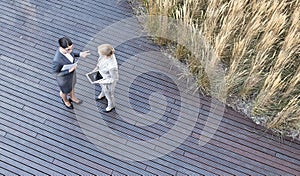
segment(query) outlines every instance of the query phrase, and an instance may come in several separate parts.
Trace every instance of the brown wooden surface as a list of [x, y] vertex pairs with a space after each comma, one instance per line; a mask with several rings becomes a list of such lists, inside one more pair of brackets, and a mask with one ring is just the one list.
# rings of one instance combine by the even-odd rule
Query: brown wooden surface
[[[64, 107], [59, 97], [57, 86], [51, 71], [52, 59], [57, 48], [57, 39], [65, 35], [69, 36], [73, 41], [77, 50], [84, 49], [93, 38], [99, 35], [106, 41], [119, 38], [132, 32], [130, 28], [110, 36], [98, 32], [104, 28], [121, 20], [134, 16], [129, 4], [122, 0], [92, 0], [57, 1], [14, 0], [0, 2], [0, 99], [0, 174], [5, 175], [175, 175], [179, 176], [184, 175], [300, 175], [300, 143], [277, 137], [230, 108], [226, 108], [217, 130], [211, 139], [203, 146], [199, 146], [199, 139], [202, 135], [205, 130], [205, 126], [215, 126], [220, 112], [210, 113], [212, 101], [208, 98], [200, 95], [198, 105], [193, 99], [193, 94], [184, 100], [190, 110], [183, 114], [185, 119], [192, 119], [191, 114], [197, 112], [197, 122], [191, 133], [180, 146], [173, 151], [155, 159], [142, 161], [127, 161], [111, 156], [97, 147], [88, 139], [81, 126], [75, 110], [69, 110]], [[130, 84], [129, 91], [124, 81], [120, 81], [117, 86], [117, 94], [128, 94], [131, 106], [123, 107], [122, 112], [128, 116], [128, 120], [134, 119], [131, 109], [141, 114], [146, 114], [153, 108], [161, 108], [167, 96], [167, 108], [162, 112], [153, 113], [162, 117], [157, 123], [141, 128], [129, 123], [121, 117], [116, 116], [116, 111], [106, 114], [99, 113], [116, 135], [120, 135], [129, 141], [154, 139], [168, 132], [178, 120], [178, 116], [181, 112], [182, 98], [178, 92], [178, 88], [172, 80], [160, 73], [149, 72], [137, 76], [134, 82]], [[137, 54], [152, 51], [159, 52], [159, 49], [148, 37], [138, 37], [129, 40], [116, 47], [120, 71], [123, 77], [130, 77], [145, 70], [158, 70], [171, 73], [176, 79], [176, 70], [170, 70], [170, 62], [158, 54], [153, 54], [139, 59], [137, 63], [132, 64], [123, 68], [123, 64]], [[79, 111], [88, 114], [91, 110], [91, 104], [85, 104], [76, 107]], [[79, 84], [77, 91], [78, 97], [85, 97], [87, 86]], [[86, 62], [90, 65], [95, 64], [97, 57], [95, 49]], [[154, 105], [149, 104], [149, 96], [155, 92], [160, 92]], [[106, 101], [93, 102], [99, 109], [105, 107]], [[91, 129], [95, 128], [98, 120], [94, 118], [88, 125]], [[118, 99], [119, 105], [119, 113], [122, 104], [126, 104], [128, 99]], [[131, 155], [143, 155], [142, 148], [136, 148], [136, 152]], [[92, 68], [81, 66], [81, 72], [88, 72]], [[95, 86], [95, 98], [99, 92], [99, 87]], [[176, 141], [179, 136], [172, 136], [171, 140]], [[84, 77], [78, 76], [79, 82], [84, 81]], [[107, 135], [104, 131], [100, 130], [100, 135]], [[122, 148], [115, 152], [122, 152]], [[213, 120], [206, 123], [209, 118]], [[166, 143], [162, 145], [173, 145]]]

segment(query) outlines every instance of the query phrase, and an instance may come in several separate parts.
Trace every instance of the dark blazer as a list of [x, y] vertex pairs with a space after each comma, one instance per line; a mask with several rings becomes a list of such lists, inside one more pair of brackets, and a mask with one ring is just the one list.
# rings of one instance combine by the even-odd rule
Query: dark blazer
[[[52, 65], [52, 72], [55, 74], [58, 85], [60, 88], [62, 92], [66, 94], [71, 92], [72, 88], [73, 89], [76, 82], [76, 71], [69, 73], [69, 70], [61, 71], [62, 67], [67, 64], [72, 64], [69, 59], [62, 54], [58, 49], [54, 57]], [[74, 63], [75, 61], [75, 57], [79, 57], [80, 53], [72, 53], [74, 52], [70, 53], [74, 58]]]

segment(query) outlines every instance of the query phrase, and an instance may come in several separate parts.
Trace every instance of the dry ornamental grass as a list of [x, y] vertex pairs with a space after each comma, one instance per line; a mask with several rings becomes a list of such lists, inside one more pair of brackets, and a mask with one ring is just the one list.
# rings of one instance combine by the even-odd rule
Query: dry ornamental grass
[[[204, 93], [211, 96], [217, 96], [213, 92], [226, 92], [225, 97], [215, 97], [236, 109], [244, 112], [256, 122], [283, 135], [299, 139], [300, 127], [300, 16], [300, 0], [265, 0], [255, 1], [247, 0], [243, 1], [229, 0], [143, 0], [148, 15], [161, 15], [173, 18], [182, 23], [184, 27], [177, 36], [185, 45], [175, 44], [163, 38], [156, 40], [159, 44], [171, 46], [174, 56], [186, 63], [192, 73], [196, 76], [199, 89]], [[220, 81], [216, 78], [208, 76], [207, 64], [217, 64], [222, 63], [222, 68], [225, 68], [225, 75], [226, 87], [215, 90], [211, 90], [212, 81]], [[159, 21], [151, 21], [146, 24], [150, 31], [157, 33], [156, 36], [163, 36], [170, 31], [167, 19]], [[210, 54], [213, 48], [214, 55]], [[206, 42], [198, 42], [202, 40]]]

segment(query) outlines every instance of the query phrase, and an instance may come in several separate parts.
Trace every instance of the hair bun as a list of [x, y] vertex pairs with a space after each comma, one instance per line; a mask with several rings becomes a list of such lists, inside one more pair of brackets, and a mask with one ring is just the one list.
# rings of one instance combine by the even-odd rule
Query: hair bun
[[110, 55], [114, 54], [115, 50], [110, 44], [103, 44], [99, 46], [98, 47], [98, 51], [102, 54], [108, 56], [112, 56]]

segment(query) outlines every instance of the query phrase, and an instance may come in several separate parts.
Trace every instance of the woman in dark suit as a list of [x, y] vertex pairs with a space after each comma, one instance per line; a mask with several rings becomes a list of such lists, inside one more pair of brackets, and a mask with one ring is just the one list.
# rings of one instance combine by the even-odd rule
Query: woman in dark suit
[[[63, 37], [58, 40], [59, 45], [59, 49], [57, 50], [53, 60], [52, 70], [56, 77], [57, 82], [60, 89], [60, 95], [65, 106], [70, 109], [73, 109], [72, 101], [76, 104], [78, 104], [82, 103], [82, 101], [76, 98], [75, 94], [74, 87], [76, 83], [76, 72], [77, 64], [76, 64], [69, 68], [65, 69], [63, 69], [64, 65], [69, 65], [75, 63], [75, 57], [84, 57], [84, 58], [90, 55], [89, 51], [79, 52], [73, 52], [73, 45], [72, 41], [68, 38], [67, 37]], [[68, 99], [67, 97], [69, 94], [70, 98]]]

